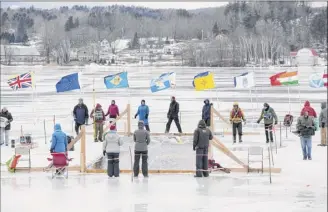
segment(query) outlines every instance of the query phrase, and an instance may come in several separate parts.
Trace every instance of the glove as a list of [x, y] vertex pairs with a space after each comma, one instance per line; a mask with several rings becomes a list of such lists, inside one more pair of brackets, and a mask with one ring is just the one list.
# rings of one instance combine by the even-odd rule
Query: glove
[[276, 120], [274, 123], [274, 125], [277, 125], [278, 124]]
[[146, 114], [145, 117], [145, 119], [148, 119], [148, 114]]
[[260, 122], [260, 120], [258, 120], [257, 123], [258, 125]]
[[53, 153], [55, 151], [52, 149], [50, 149], [50, 153]]
[[137, 114], [133, 117], [136, 119], [137, 118]]
[[103, 154], [104, 157], [106, 153], [106, 152], [104, 149]]
[[196, 149], [196, 146], [193, 146], [193, 151], [197, 150]]
[[321, 128], [325, 128], [325, 123], [321, 123]]

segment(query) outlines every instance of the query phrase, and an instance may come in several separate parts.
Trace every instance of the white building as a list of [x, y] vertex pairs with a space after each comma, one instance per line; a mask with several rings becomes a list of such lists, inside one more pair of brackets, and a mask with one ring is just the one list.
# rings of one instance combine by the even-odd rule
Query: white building
[[314, 66], [318, 64], [318, 56], [317, 52], [313, 49], [305, 48], [298, 50], [296, 57], [296, 62], [297, 66]]

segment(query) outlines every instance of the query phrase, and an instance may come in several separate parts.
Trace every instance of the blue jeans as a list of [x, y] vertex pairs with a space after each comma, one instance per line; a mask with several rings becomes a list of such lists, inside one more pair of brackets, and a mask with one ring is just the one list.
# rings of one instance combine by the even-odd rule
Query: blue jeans
[[304, 159], [305, 158], [312, 158], [311, 154], [312, 144], [312, 137], [304, 138], [306, 137], [301, 137], [301, 145]]

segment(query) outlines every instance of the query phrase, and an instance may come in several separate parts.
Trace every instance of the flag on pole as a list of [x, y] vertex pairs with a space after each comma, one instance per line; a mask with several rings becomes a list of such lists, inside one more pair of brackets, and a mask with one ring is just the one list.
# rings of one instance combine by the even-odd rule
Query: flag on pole
[[298, 72], [296, 71], [293, 72], [282, 72], [277, 74], [270, 77], [271, 86], [291, 85], [297, 85], [299, 84], [298, 79]]
[[208, 72], [205, 72], [198, 74], [195, 76], [193, 81], [193, 85], [197, 91], [203, 91], [201, 90], [211, 89], [215, 88], [214, 76], [212, 72], [206, 71]]
[[105, 77], [104, 78], [104, 83], [107, 89], [122, 88], [128, 88], [129, 86], [128, 80], [128, 76], [127, 72], [121, 72], [113, 75], [109, 75]]
[[171, 87], [171, 83], [170, 79], [165, 74], [164, 78], [162, 74], [161, 76], [163, 77], [159, 77], [151, 80], [150, 85], [151, 92], [156, 92], [168, 89]]
[[250, 88], [255, 86], [254, 73], [252, 72], [249, 73], [247, 72], [239, 76], [235, 77], [234, 78], [234, 84], [235, 88]]
[[57, 82], [56, 87], [57, 93], [62, 92], [64, 92], [73, 90], [80, 89], [79, 79], [78, 77], [78, 73], [72, 73], [74, 74], [67, 75], [61, 78], [61, 80]]
[[17, 90], [23, 88], [29, 88], [33, 86], [32, 79], [32, 72], [27, 72], [29, 73], [25, 73], [12, 78], [7, 81], [7, 82], [9, 85], [13, 90]]
[[316, 74], [311, 74], [309, 78], [309, 86], [313, 88], [320, 88], [322, 87], [327, 86], [327, 74], [326, 77], [326, 85], [325, 84], [324, 77], [325, 77], [324, 75], [326, 74], [318, 73], [314, 73]]
[[165, 73], [159, 76], [161, 77], [158, 78], [168, 78], [168, 79], [170, 82], [170, 86], [171, 88], [175, 88], [176, 86], [176, 74], [175, 72], [171, 72], [169, 73]]

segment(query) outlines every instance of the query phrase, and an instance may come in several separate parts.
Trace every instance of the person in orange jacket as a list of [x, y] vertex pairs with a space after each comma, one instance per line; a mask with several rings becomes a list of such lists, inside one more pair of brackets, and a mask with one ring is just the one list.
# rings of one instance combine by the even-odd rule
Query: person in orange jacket
[[232, 124], [233, 132], [233, 143], [236, 143], [236, 134], [238, 130], [239, 139], [239, 143], [243, 142], [242, 141], [242, 122], [243, 120], [245, 125], [246, 124], [246, 120], [244, 116], [244, 114], [239, 106], [237, 102], [233, 103], [233, 108], [230, 113], [230, 123]]

